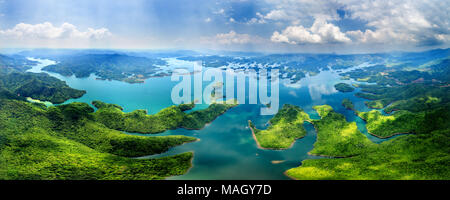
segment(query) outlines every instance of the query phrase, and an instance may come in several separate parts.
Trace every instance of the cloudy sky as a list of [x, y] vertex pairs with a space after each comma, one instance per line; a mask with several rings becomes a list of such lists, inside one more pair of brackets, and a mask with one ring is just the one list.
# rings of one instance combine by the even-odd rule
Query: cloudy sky
[[259, 1], [241, 0], [72, 0], [0, 0], [0, 48], [48, 47], [53, 48], [119, 48], [142, 49], [208, 49], [242, 51], [287, 52], [331, 52], [338, 53], [371, 52], [380, 52], [397, 50], [410, 51], [450, 47], [449, 0], [362, 0], [263, 0]]

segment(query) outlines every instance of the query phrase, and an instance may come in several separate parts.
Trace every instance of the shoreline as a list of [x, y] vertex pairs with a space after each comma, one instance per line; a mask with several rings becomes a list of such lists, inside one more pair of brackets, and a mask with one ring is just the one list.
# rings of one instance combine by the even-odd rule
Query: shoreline
[[387, 139], [393, 137], [397, 135], [401, 135], [405, 134], [404, 135], [414, 134], [416, 133], [406, 132], [401, 132], [393, 133], [392, 135], [386, 136], [381, 136], [371, 133], [367, 128], [367, 122], [368, 124], [367, 120], [366, 120], [361, 117], [356, 113], [355, 114], [356, 116], [363, 120], [366, 124], [364, 125], [366, 128], [367, 132], [371, 135], [376, 137], [380, 139]]
[[270, 148], [262, 147], [257, 139], [257, 138], [253, 129], [250, 125], [251, 124], [251, 120], [248, 120], [248, 126], [250, 129], [251, 130], [253, 139], [256, 141], [257, 147], [257, 148], [265, 150], [286, 150], [292, 148], [295, 143], [298, 139], [304, 138], [307, 135], [297, 138], [295, 138], [293, 142], [287, 147], [281, 148]]
[[294, 177], [287, 174], [287, 172], [289, 169], [285, 171], [284, 170], [283, 175], [284, 175], [292, 180], [301, 180]]
[[193, 162], [195, 154], [195, 152], [193, 151], [187, 151], [192, 153], [192, 156], [190, 160], [190, 165], [189, 167], [183, 174], [170, 176], [164, 178], [163, 180], [168, 181], [167, 179], [171, 177], [176, 177], [186, 175], [194, 166]]

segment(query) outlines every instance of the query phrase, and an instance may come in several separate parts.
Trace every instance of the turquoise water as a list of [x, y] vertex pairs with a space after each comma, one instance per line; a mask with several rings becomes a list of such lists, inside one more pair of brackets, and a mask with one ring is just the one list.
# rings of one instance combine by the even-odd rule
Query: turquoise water
[[[257, 127], [264, 129], [272, 116], [260, 116], [261, 105], [242, 104], [231, 109], [201, 130], [190, 130], [180, 129], [167, 131], [163, 133], [153, 135], [184, 135], [198, 137], [200, 141], [177, 146], [162, 154], [142, 158], [151, 158], [177, 154], [189, 151], [194, 152], [193, 166], [186, 175], [171, 177], [167, 179], [289, 179], [282, 173], [288, 169], [299, 166], [302, 160], [317, 158], [306, 154], [311, 150], [316, 139], [316, 133], [312, 125], [308, 123], [303, 124], [307, 130], [307, 135], [303, 138], [296, 141], [292, 148], [285, 150], [266, 150], [258, 149], [246, 122], [251, 119]], [[153, 114], [166, 107], [173, 105], [170, 95], [171, 88], [178, 83], [170, 81], [170, 77], [149, 78], [143, 84], [131, 84], [117, 81], [97, 80], [94, 75], [86, 78], [66, 77], [52, 73], [48, 73], [64, 81], [73, 88], [86, 90], [87, 92], [82, 98], [69, 100], [64, 103], [77, 102], [84, 102], [89, 103], [95, 100], [121, 105], [126, 113], [138, 109], [146, 109], [149, 113]], [[372, 141], [378, 143], [387, 140], [377, 138], [367, 133], [364, 121], [354, 115], [352, 111], [346, 109], [340, 104], [345, 97], [353, 101], [357, 110], [364, 111], [370, 110], [364, 105], [364, 99], [358, 98], [353, 95], [358, 89], [351, 93], [341, 93], [335, 90], [334, 85], [339, 82], [358, 83], [353, 80], [341, 80], [337, 72], [331, 71], [324, 71], [315, 76], [309, 76], [292, 85], [287, 79], [280, 82], [280, 107], [287, 103], [301, 106], [314, 119], [320, 118], [312, 108], [313, 105], [329, 104], [338, 112], [344, 114], [348, 121], [355, 121], [360, 129]], [[169, 68], [185, 68], [190, 69], [194, 63], [175, 61], [171, 60]], [[55, 62], [48, 60], [37, 60], [41, 62], [28, 71], [41, 73], [41, 68]], [[209, 105], [200, 104], [195, 109], [204, 109]]]

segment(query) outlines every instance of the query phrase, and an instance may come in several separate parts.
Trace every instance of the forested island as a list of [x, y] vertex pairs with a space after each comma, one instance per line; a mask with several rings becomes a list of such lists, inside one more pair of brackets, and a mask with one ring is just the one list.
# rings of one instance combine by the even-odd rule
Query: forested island
[[344, 83], [339, 83], [333, 86], [337, 89], [335, 90], [337, 90], [341, 92], [353, 92], [354, 90], [354, 88], [348, 84]]
[[75, 75], [77, 77], [87, 77], [91, 74], [94, 74], [101, 79], [122, 81], [130, 83], [142, 83], [147, 78], [155, 76], [159, 76], [157, 66], [167, 65], [165, 61], [161, 59], [132, 56], [128, 55], [115, 53], [106, 54], [102, 54], [86, 54], [78, 55], [60, 56], [56, 57], [57, 64], [44, 67], [43, 70], [58, 73], [67, 76]]
[[303, 137], [306, 135], [306, 131], [303, 126], [304, 121], [310, 121], [309, 115], [305, 113], [302, 109], [297, 106], [285, 104], [282, 108], [273, 118], [269, 120], [269, 127], [265, 130], [260, 130], [255, 127], [249, 119], [248, 125], [251, 130], [254, 138], [259, 148], [270, 149], [284, 149], [289, 148], [293, 144], [295, 140]]

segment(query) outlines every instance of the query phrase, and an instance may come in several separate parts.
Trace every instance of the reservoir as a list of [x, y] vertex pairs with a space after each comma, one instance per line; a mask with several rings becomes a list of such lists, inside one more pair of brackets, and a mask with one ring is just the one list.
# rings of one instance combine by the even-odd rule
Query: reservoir
[[[288, 169], [299, 166], [304, 159], [316, 159], [321, 157], [308, 155], [317, 137], [313, 125], [309, 123], [304, 124], [308, 134], [303, 138], [296, 140], [292, 148], [285, 150], [268, 150], [258, 149], [247, 123], [249, 119], [260, 129], [266, 129], [268, 120], [273, 117], [260, 115], [260, 108], [265, 105], [242, 104], [231, 109], [200, 130], [175, 129], [158, 134], [146, 134], [126, 133], [146, 136], [167, 135], [183, 135], [197, 137], [199, 141], [175, 147], [164, 153], [157, 155], [144, 156], [136, 159], [153, 158], [178, 154], [189, 151], [194, 152], [193, 166], [185, 175], [172, 177], [167, 179], [199, 179], [203, 180], [212, 179], [290, 179], [282, 173]], [[99, 80], [93, 75], [86, 78], [67, 77], [54, 73], [44, 72], [66, 82], [69, 86], [77, 89], [86, 90], [86, 94], [80, 98], [68, 100], [64, 103], [77, 102], [90, 103], [95, 100], [121, 105], [126, 113], [138, 109], [145, 109], [150, 114], [154, 114], [164, 108], [173, 105], [171, 98], [171, 90], [179, 82], [172, 82], [169, 76], [150, 78], [143, 83], [133, 84], [117, 81]], [[341, 105], [342, 99], [347, 98], [354, 103], [356, 110], [365, 111], [371, 110], [364, 105], [364, 99], [353, 96], [359, 89], [349, 93], [338, 92], [333, 86], [337, 83], [359, 83], [354, 80], [341, 80], [338, 72], [331, 70], [321, 72], [314, 76], [307, 76], [296, 83], [290, 83], [290, 80], [281, 80], [279, 93], [280, 109], [284, 103], [297, 105], [306, 111], [312, 119], [320, 119], [312, 106], [327, 104], [333, 107], [335, 111], [344, 115], [348, 121], [355, 121], [362, 133], [375, 143], [383, 142], [388, 139], [380, 139], [368, 134], [365, 128], [365, 122]], [[171, 58], [168, 68], [189, 68], [195, 63]], [[54, 61], [28, 58], [40, 62], [28, 72], [41, 73], [41, 68], [55, 63]], [[194, 110], [209, 107], [205, 104], [196, 105]], [[210, 82], [204, 82], [205, 86]]]

